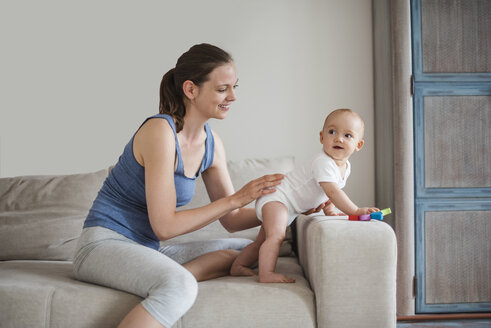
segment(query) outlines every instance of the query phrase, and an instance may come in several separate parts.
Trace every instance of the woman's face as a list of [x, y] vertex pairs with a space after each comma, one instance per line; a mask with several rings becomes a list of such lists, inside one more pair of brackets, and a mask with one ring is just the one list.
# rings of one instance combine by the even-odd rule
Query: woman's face
[[231, 103], [236, 100], [236, 89], [238, 80], [234, 63], [228, 63], [215, 68], [209, 75], [209, 79], [198, 87], [198, 92], [196, 97], [192, 103], [199, 112], [210, 118], [214, 118], [221, 119], [225, 118], [230, 108]]

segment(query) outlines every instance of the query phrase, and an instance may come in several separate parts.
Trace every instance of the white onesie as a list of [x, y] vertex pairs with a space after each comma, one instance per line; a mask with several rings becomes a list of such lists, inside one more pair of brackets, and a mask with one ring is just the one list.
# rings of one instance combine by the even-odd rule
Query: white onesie
[[288, 225], [290, 225], [299, 214], [316, 207], [329, 199], [320, 185], [320, 182], [332, 182], [336, 183], [340, 189], [344, 187], [351, 171], [351, 167], [348, 160], [344, 180], [341, 176], [339, 169], [333, 159], [323, 152], [320, 152], [302, 165], [287, 173], [285, 178], [280, 185], [276, 187], [277, 191], [271, 194], [265, 195], [259, 198], [256, 202], [256, 213], [258, 218], [262, 221], [262, 208], [267, 202], [278, 201], [284, 204], [288, 209]]

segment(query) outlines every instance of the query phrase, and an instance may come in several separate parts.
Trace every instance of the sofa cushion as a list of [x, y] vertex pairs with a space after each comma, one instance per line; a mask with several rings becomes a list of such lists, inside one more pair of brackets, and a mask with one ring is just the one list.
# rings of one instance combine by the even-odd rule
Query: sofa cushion
[[289, 257], [283, 257], [278, 259], [276, 271], [296, 279], [295, 283], [264, 284], [257, 281], [257, 277], [234, 277], [228, 276], [199, 283], [198, 298], [193, 306], [180, 321], [176, 327], [181, 328], [192, 328], [213, 327], [217, 328], [240, 327], [257, 327], [280, 328], [299, 327], [306, 328], [317, 327], [316, 320], [314, 295], [309, 284], [303, 275], [302, 269], [298, 263], [297, 258]]
[[38, 260], [65, 260], [71, 258], [85, 218], [108, 172], [107, 170], [101, 170], [93, 173], [53, 176], [25, 176], [0, 179], [0, 260], [23, 259]]
[[[71, 262], [51, 261], [0, 261], [0, 317], [2, 317], [2, 327], [68, 327], [74, 328], [109, 327], [116, 327], [119, 321], [137, 304], [142, 300], [140, 297], [116, 290], [75, 280], [72, 273], [72, 266]], [[175, 328], [211, 327], [217, 328], [240, 327], [276, 327], [280, 328], [297, 327], [316, 327], [314, 300], [314, 295], [304, 277], [296, 258], [279, 258], [277, 270], [296, 279], [295, 284], [260, 284], [255, 277], [224, 277], [199, 283], [198, 297], [192, 308], [176, 323]]]

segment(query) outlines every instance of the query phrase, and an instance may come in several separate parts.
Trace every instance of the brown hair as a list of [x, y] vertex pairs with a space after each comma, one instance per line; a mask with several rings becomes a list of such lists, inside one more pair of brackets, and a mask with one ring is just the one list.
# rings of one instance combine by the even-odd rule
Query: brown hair
[[176, 123], [176, 131], [179, 132], [183, 128], [186, 111], [182, 86], [185, 81], [189, 80], [198, 86], [209, 79], [209, 75], [215, 68], [233, 61], [232, 56], [225, 51], [215, 46], [204, 43], [193, 46], [186, 52], [180, 56], [174, 68], [170, 70], [163, 76], [160, 87], [160, 95], [159, 114], [167, 114], [173, 117]]

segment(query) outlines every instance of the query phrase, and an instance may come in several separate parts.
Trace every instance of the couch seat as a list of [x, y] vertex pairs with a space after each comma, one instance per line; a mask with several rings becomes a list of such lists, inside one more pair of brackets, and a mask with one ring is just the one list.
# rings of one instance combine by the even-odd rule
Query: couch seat
[[[41, 261], [16, 260], [0, 262], [0, 323], [16, 322], [17, 327], [67, 327], [66, 319], [70, 317], [70, 328], [114, 327], [133, 307], [141, 301], [140, 297], [116, 290], [75, 280], [73, 276], [71, 262], [61, 261]], [[258, 284], [256, 277], [225, 277], [200, 283], [198, 297], [192, 309], [173, 327], [177, 328], [206, 327], [298, 327], [307, 328], [316, 326], [314, 295], [295, 257], [281, 257], [278, 262], [277, 271], [295, 278], [296, 284]]]

